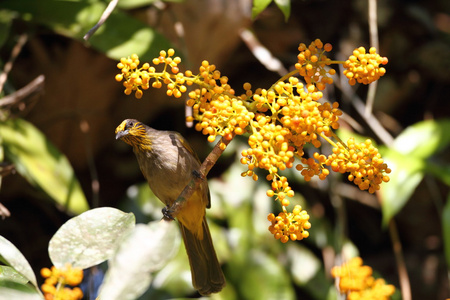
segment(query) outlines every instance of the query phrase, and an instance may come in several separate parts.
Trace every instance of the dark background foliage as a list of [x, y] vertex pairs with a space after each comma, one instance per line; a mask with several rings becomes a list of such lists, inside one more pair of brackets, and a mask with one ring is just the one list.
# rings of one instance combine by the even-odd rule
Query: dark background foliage
[[[117, 63], [101, 44], [103, 33], [108, 31], [123, 39], [127, 23], [109, 22], [90, 43], [79, 39], [91, 26], [87, 21], [77, 33], [62, 20], [45, 20], [45, 12], [30, 16], [23, 12], [33, 8], [29, 1], [0, 2], [0, 13], [8, 10], [17, 12], [6, 30], [1, 33], [4, 42], [0, 50], [0, 59], [6, 63], [20, 34], [28, 33], [28, 40], [17, 58], [4, 89], [5, 95], [21, 88], [41, 73], [45, 75], [45, 88], [12, 109], [13, 116], [20, 116], [37, 126], [69, 159], [92, 207], [103, 206], [124, 207], [128, 187], [144, 180], [129, 146], [114, 139], [114, 129], [124, 118], [136, 118], [158, 129], [176, 130], [185, 135], [203, 159], [212, 148], [201, 134], [184, 125], [184, 102], [166, 96], [163, 90], [148, 90], [140, 100], [125, 96], [121, 85], [114, 81]], [[255, 87], [269, 88], [280, 76], [268, 70], [257, 60], [239, 35], [241, 28], [250, 28], [262, 44], [289, 69], [296, 63], [298, 43], [308, 43], [317, 38], [333, 44], [333, 56], [343, 59], [357, 46], [369, 46], [367, 1], [348, 1], [317, 0], [293, 1], [288, 21], [273, 3], [253, 21], [250, 16], [251, 3], [247, 1], [209, 1], [168, 2], [162, 11], [150, 5], [129, 9], [119, 8], [124, 15], [155, 28], [167, 41], [158, 42], [165, 47], [171, 43], [184, 57], [185, 67], [195, 72], [203, 59], [207, 59], [229, 78], [232, 85], [239, 94], [245, 81]], [[424, 1], [378, 1], [379, 53], [389, 58], [386, 76], [379, 81], [373, 113], [394, 138], [408, 126], [423, 120], [446, 118], [450, 115], [449, 95], [450, 89], [450, 2], [444, 0]], [[411, 284], [413, 299], [443, 299], [449, 296], [448, 279], [440, 219], [442, 206], [449, 191], [448, 186], [427, 175], [405, 206], [395, 218]], [[51, 264], [46, 254], [49, 239], [70, 216], [52, 202], [43, 192], [39, 191], [16, 173], [3, 178], [0, 193], [0, 200], [12, 216], [0, 222], [0, 234], [14, 243], [24, 254], [36, 271]], [[357, 247], [362, 258], [389, 282], [399, 288], [399, 279], [388, 230], [381, 227], [381, 210], [364, 204], [359, 195], [344, 195], [347, 236]], [[294, 190], [305, 198], [314, 218], [326, 220], [328, 225], [336, 221], [335, 202], [327, 191], [304, 183], [297, 183]], [[353, 117], [362, 127], [360, 134], [381, 141], [336, 88], [328, 95], [331, 100], [339, 102], [345, 113]], [[210, 178], [222, 180], [223, 173], [238, 162], [237, 148], [230, 147], [210, 174]], [[300, 241], [320, 259], [325, 261], [329, 248], [307, 241]], [[294, 288], [301, 299], [321, 299], [298, 285]], [[184, 25], [184, 38], [177, 37], [173, 25], [179, 21]], [[157, 44], [142, 55], [149, 61], [160, 49]], [[355, 91], [363, 100], [367, 97], [367, 87], [359, 86]], [[440, 160], [448, 164], [448, 151], [443, 151]], [[218, 224], [226, 226], [226, 221], [218, 219]], [[240, 140], [235, 144], [243, 145], [246, 141]], [[326, 232], [333, 234], [333, 225]], [[267, 199], [250, 199], [255, 202]]]

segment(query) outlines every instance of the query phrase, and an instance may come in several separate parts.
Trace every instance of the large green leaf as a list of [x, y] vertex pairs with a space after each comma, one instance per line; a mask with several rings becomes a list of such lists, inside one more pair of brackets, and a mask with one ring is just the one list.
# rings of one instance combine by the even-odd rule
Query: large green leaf
[[239, 288], [244, 300], [245, 299], [283, 299], [287, 300], [291, 299], [295, 299], [294, 289], [289, 277], [287, 271], [277, 259], [257, 249], [252, 249], [248, 254], [245, 265], [239, 263], [235, 265], [233, 259], [230, 263], [230, 268], [232, 268], [233, 277], [239, 280]]
[[0, 281], [7, 281], [16, 282], [20, 284], [26, 284], [30, 281], [28, 279], [15, 269], [15, 268], [3, 265], [0, 265]]
[[[0, 261], [1, 261], [11, 267], [35, 286], [37, 285], [36, 277], [30, 265], [26, 259], [23, 255], [11, 242], [4, 238], [5, 237], [0, 236]], [[18, 276], [12, 276], [9, 278], [2, 278], [17, 282]]]
[[273, 0], [254, 0], [253, 2], [252, 13], [252, 17], [253, 19], [257, 17], [272, 1]]
[[411, 156], [406, 156], [397, 152], [397, 151], [390, 149], [383, 152], [383, 158], [384, 160], [392, 171], [389, 175], [390, 181], [382, 184], [381, 193], [381, 203], [383, 218], [383, 226], [386, 226], [392, 217], [396, 215], [406, 203], [414, 192], [416, 188], [421, 181], [424, 175], [425, 162], [422, 159]]
[[[19, 13], [25, 19], [44, 25], [48, 27], [56, 32], [81, 41], [84, 35], [97, 23], [106, 7], [105, 1], [97, 0], [88, 0], [84, 1], [78, 0], [23, 0], [19, 1], [15, 0], [2, 0], [0, 6]], [[139, 55], [142, 61], [149, 60], [158, 55], [159, 51], [170, 48], [170, 43], [161, 35], [149, 26], [116, 8], [107, 20], [89, 40], [92, 47], [106, 54], [111, 58], [115, 59], [135, 53]]]
[[154, 221], [147, 225], [142, 224], [138, 224], [134, 230], [124, 239], [114, 255], [109, 262], [109, 267], [99, 294], [100, 299], [116, 300], [114, 299], [127, 300], [135, 299], [144, 293], [148, 288], [152, 279], [151, 273], [160, 269], [173, 257], [178, 248], [180, 238], [178, 229], [175, 222], [159, 221]]
[[49, 255], [52, 262], [56, 267], [61, 268], [67, 263], [71, 263], [75, 267], [84, 269], [98, 264], [110, 258], [119, 244], [122, 236], [124, 236], [134, 228], [135, 224], [135, 220], [134, 215], [130, 213], [125, 213], [115, 208], [103, 207], [90, 210], [69, 220], [61, 226], [49, 242]]
[[393, 171], [389, 175], [391, 180], [382, 186], [381, 192], [383, 219], [383, 225], [387, 225], [390, 219], [398, 213], [414, 192], [426, 172], [428, 172], [438, 177], [446, 183], [450, 182], [449, 167], [444, 165], [440, 166], [430, 161], [430, 157], [442, 150], [450, 144], [450, 119], [444, 119], [442, 120], [430, 120], [417, 123], [408, 127], [396, 138], [391, 148], [387, 149], [380, 149], [387, 164]]
[[13, 281], [4, 281], [0, 280], [0, 300], [11, 300], [15, 299], [26, 300], [43, 300], [44, 298], [36, 288], [35, 290], [32, 286], [25, 284], [20, 283]]
[[285, 18], [286, 23], [287, 22], [289, 18], [291, 9], [291, 0], [274, 0], [274, 1], [279, 9], [281, 10]]
[[2, 138], [6, 158], [15, 164], [16, 170], [32, 184], [40, 188], [56, 201], [66, 207], [71, 211], [78, 214], [88, 209], [88, 205], [85, 196], [70, 164], [66, 157], [35, 127], [30, 123], [22, 119], [12, 119], [0, 123], [0, 135]]
[[441, 120], [429, 120], [416, 123], [405, 129], [394, 141], [392, 148], [401, 154], [425, 159], [446, 147], [450, 144], [450, 119], [443, 119]]
[[[117, 5], [118, 7], [126, 9], [135, 9], [141, 7], [150, 5], [161, 0], [120, 0]], [[182, 2], [185, 0], [167, 0], [163, 2]]]

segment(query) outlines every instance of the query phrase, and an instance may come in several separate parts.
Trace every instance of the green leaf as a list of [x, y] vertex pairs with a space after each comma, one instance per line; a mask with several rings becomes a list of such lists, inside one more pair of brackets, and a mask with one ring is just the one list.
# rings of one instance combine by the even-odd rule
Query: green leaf
[[431, 120], [415, 123], [404, 130], [395, 140], [392, 146], [393, 149], [402, 154], [419, 158], [427, 158], [432, 155], [448, 146], [450, 143], [450, 119], [444, 119], [440, 120]]
[[[23, 19], [44, 25], [61, 34], [73, 37], [81, 38], [92, 26], [96, 24], [106, 6], [106, 3], [94, 0], [85, 1], [63, 0], [41, 0], [37, 1], [31, 0], [24, 0], [20, 1], [10, 0], [3, 0], [2, 3], [3, 8], [15, 11], [21, 15]], [[87, 14], [91, 17], [86, 18]]]
[[328, 291], [331, 285], [322, 268], [322, 263], [312, 251], [308, 249], [300, 243], [289, 243], [286, 245], [287, 249], [287, 257], [289, 261], [290, 270], [293, 277], [294, 282], [304, 290], [308, 292], [315, 299], [325, 299]]
[[0, 265], [0, 281], [9, 281], [16, 282], [22, 284], [26, 284], [31, 280], [29, 280], [21, 274], [15, 269], [11, 267], [2, 265]]
[[[122, 0], [118, 2], [117, 6], [124, 9], [134, 9], [150, 5], [161, 0]], [[183, 2], [183, 0], [167, 0], [163, 2]]]
[[382, 186], [381, 192], [383, 219], [383, 226], [387, 225], [390, 219], [400, 211], [414, 192], [426, 172], [433, 174], [448, 184], [450, 183], [450, 169], [446, 166], [441, 166], [429, 160], [430, 156], [435, 154], [442, 150], [450, 144], [450, 119], [444, 119], [440, 120], [430, 120], [417, 123], [405, 129], [395, 140], [390, 149], [380, 149], [384, 160], [392, 171], [389, 175], [390, 181]]
[[130, 213], [125, 213], [115, 208], [103, 207], [90, 210], [69, 220], [61, 226], [49, 242], [49, 255], [52, 262], [56, 267], [61, 268], [67, 263], [71, 263], [75, 267], [84, 269], [98, 264], [108, 259], [112, 256], [122, 237], [133, 229], [135, 224], [135, 220], [134, 215]]
[[5, 300], [13, 299], [28, 300], [42, 300], [44, 299], [40, 292], [29, 285], [22, 284], [14, 281], [6, 281], [0, 280], [0, 299]]
[[291, 6], [290, 0], [274, 0], [274, 1], [278, 7], [282, 12], [285, 18], [286, 23], [287, 22], [289, 18], [290, 14]]
[[449, 194], [443, 211], [442, 214], [442, 225], [444, 244], [444, 249], [447, 266], [448, 269], [450, 269], [450, 194]]
[[85, 196], [70, 164], [66, 157], [61, 153], [57, 149], [39, 130], [30, 123], [22, 119], [12, 119], [0, 123], [0, 135], [3, 140], [3, 144], [6, 158], [15, 164], [16, 170], [33, 185], [39, 187], [43, 190], [56, 201], [71, 211], [78, 214], [88, 209], [88, 205]]
[[239, 278], [239, 287], [244, 299], [283, 299], [287, 300], [291, 299], [295, 299], [294, 289], [285, 268], [283, 266], [277, 259], [257, 249], [252, 249], [248, 254], [248, 255], [245, 265], [234, 266], [235, 268], [231, 265], [235, 274], [235, 278]]
[[254, 19], [273, 1], [271, 0], [255, 0], [253, 1], [252, 14], [252, 19]]
[[392, 149], [390, 149], [381, 152], [383, 153], [382, 157], [392, 171], [389, 175], [390, 181], [382, 185], [381, 192], [381, 202], [383, 218], [383, 225], [386, 226], [392, 217], [394, 217], [403, 207], [414, 192], [416, 188], [421, 181], [424, 175], [425, 161], [419, 158], [404, 155]]
[[26, 259], [20, 251], [9, 241], [2, 236], [0, 236], [0, 260], [7, 264], [9, 266], [13, 268], [23, 276], [34, 285], [37, 287], [36, 277], [30, 265]]
[[109, 260], [109, 267], [104, 280], [103, 284], [100, 289], [99, 298], [113, 300], [118, 299], [122, 300], [135, 299], [144, 293], [148, 288], [151, 282], [152, 278], [151, 272], [161, 269], [173, 256], [178, 249], [180, 239], [179, 232], [175, 222], [159, 221], [155, 221], [146, 225], [142, 224], [138, 224], [135, 228], [123, 241], [113, 257]]
[[120, 12], [114, 12], [104, 24], [89, 40], [93, 47], [109, 56], [109, 57], [117, 60], [121, 58], [135, 53], [139, 56], [141, 61], [149, 61], [159, 55], [160, 50], [166, 50], [172, 46], [163, 36], [153, 29], [136, 19], [132, 18], [128, 15]]
[[[20, 1], [12, 0], [2, 0], [2, 6], [11, 10], [16, 11], [21, 14], [23, 18], [44, 25], [58, 33], [84, 42], [83, 37], [99, 20], [106, 6], [105, 1], [95, 0], [84, 1], [64, 0], [24, 0]], [[168, 40], [149, 26], [128, 14], [116, 8], [106, 21], [88, 41], [93, 48], [104, 53], [114, 60], [135, 53], [140, 56], [141, 61], [150, 60], [158, 55], [160, 50], [167, 50], [170, 46]]]
[[435, 177], [439, 179], [446, 184], [450, 186], [450, 165], [448, 164], [439, 163], [430, 161], [426, 161], [426, 172], [431, 174], [435, 176]]

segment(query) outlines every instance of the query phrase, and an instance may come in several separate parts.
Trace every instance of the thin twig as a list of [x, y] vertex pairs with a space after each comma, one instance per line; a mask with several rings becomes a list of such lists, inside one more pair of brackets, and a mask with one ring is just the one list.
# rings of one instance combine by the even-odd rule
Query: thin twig
[[4, 205], [0, 203], [0, 216], [2, 219], [3, 221], [6, 217], [10, 217], [11, 213], [10, 212]]
[[[379, 48], [377, 21], [377, 0], [368, 0], [368, 15], [369, 23], [370, 41], [370, 45], [378, 50]], [[378, 81], [376, 81], [369, 85], [366, 104], [365, 113], [365, 117], [368, 118], [372, 115], [373, 108], [375, 97], [377, 86]]]
[[37, 92], [43, 88], [45, 80], [45, 76], [43, 75], [39, 75], [39, 76], [25, 86], [13, 93], [0, 99], [0, 107], [10, 106], [16, 104], [33, 93]]
[[217, 161], [225, 149], [222, 145], [223, 143], [226, 147], [230, 143], [234, 136], [230, 139], [226, 139], [222, 137], [220, 141], [218, 142], [210, 153], [206, 158], [198, 171], [200, 176], [193, 175], [191, 180], [188, 184], [184, 189], [177, 199], [171, 206], [169, 209], [170, 215], [171, 217], [175, 218], [177, 215], [183, 208], [186, 202], [199, 187], [200, 183], [206, 180], [206, 176]]
[[7, 61], [4, 67], [3, 71], [0, 75], [0, 93], [3, 89], [3, 87], [5, 83], [9, 73], [11, 70], [15, 60], [18, 56], [22, 49], [28, 39], [28, 35], [26, 34], [22, 34], [19, 38], [16, 44], [12, 50], [10, 59]]
[[392, 144], [394, 139], [390, 134], [381, 124], [372, 113], [369, 117], [365, 115], [365, 105], [363, 101], [355, 94], [350, 85], [346, 81], [346, 76], [340, 76], [340, 82], [336, 81], [336, 86], [341, 90], [343, 94], [351, 103], [355, 107], [356, 111], [360, 114], [372, 130], [384, 144], [388, 146]]
[[116, 6], [118, 2], [118, 0], [111, 0], [107, 7], [100, 18], [97, 24], [88, 31], [88, 33], [82, 38], [86, 41], [98, 30], [109, 17]]
[[394, 253], [396, 260], [399, 277], [401, 292], [403, 300], [410, 300], [412, 299], [410, 282], [406, 267], [405, 262], [402, 251], [402, 246], [399, 238], [398, 231], [395, 221], [392, 218], [389, 224], [389, 231], [393, 248]]
[[288, 72], [283, 65], [279, 59], [273, 56], [271, 52], [259, 42], [255, 35], [248, 29], [245, 28], [240, 31], [240, 36], [254, 56], [258, 59], [261, 64], [265, 66], [268, 70], [276, 72], [281, 76], [285, 75]]

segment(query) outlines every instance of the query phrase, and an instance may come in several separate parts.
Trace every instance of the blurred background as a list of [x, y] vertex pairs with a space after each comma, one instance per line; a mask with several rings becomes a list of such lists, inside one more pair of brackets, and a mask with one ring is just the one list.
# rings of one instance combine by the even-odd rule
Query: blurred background
[[[318, 38], [333, 45], [331, 58], [345, 60], [357, 46], [371, 47], [367, 1], [292, 0], [288, 18], [274, 2], [252, 19], [252, 0], [203, 0], [170, 1], [122, 0], [104, 25], [86, 41], [82, 38], [99, 19], [108, 1], [2, 0], [0, 4], [0, 53], [2, 93], [0, 100], [1, 130], [18, 118], [26, 120], [44, 135], [38, 141], [51, 144], [68, 159], [85, 199], [91, 208], [110, 205], [135, 214], [139, 223], [160, 219], [162, 205], [151, 194], [141, 174], [131, 147], [115, 139], [114, 130], [124, 118], [135, 118], [157, 129], [176, 130], [186, 137], [202, 160], [213, 147], [202, 134], [185, 126], [185, 101], [165, 96], [165, 90], [148, 89], [140, 100], [124, 95], [122, 85], [114, 80], [118, 59], [136, 52], [144, 63], [172, 46], [183, 59], [183, 68], [195, 71], [205, 58], [228, 77], [230, 85], [240, 94], [244, 83], [250, 82], [253, 88], [268, 88], [296, 63], [299, 43], [307, 44]], [[378, 275], [398, 288], [393, 299], [401, 299], [398, 260], [393, 249], [393, 239], [400, 246], [408, 276], [403, 278], [411, 289], [412, 299], [444, 299], [450, 296], [445, 246], [446, 220], [442, 215], [449, 192], [450, 171], [448, 146], [445, 142], [424, 159], [440, 166], [439, 172], [408, 170], [408, 155], [404, 156], [406, 180], [402, 203], [394, 217], [395, 225], [384, 226], [379, 194], [373, 195], [360, 191], [337, 174], [324, 181], [304, 182], [296, 171], [285, 172], [296, 193], [294, 204], [301, 204], [310, 213], [312, 226], [309, 239], [281, 244], [268, 231], [267, 214], [280, 208], [264, 194], [269, 187], [262, 172], [258, 182], [239, 176], [246, 168], [239, 163], [240, 152], [248, 146], [244, 137], [238, 137], [230, 145], [209, 174], [213, 206], [207, 213], [215, 245], [227, 279], [227, 288], [213, 299], [336, 299], [337, 295], [329, 271], [339, 260], [358, 254]], [[345, 114], [341, 127], [358, 135], [371, 138], [382, 147], [409, 127], [424, 121], [446, 120], [450, 115], [450, 2], [443, 0], [423, 1], [377, 0], [378, 52], [389, 59], [386, 75], [379, 80], [373, 104], [373, 114], [368, 118], [363, 114], [368, 92], [367, 86], [344, 87], [345, 80], [336, 75], [336, 85], [326, 89], [325, 98], [332, 102], [337, 101]], [[15, 135], [2, 130], [5, 153], [1, 175], [0, 202], [11, 215], [0, 221], [0, 234], [12, 242], [21, 250], [36, 272], [51, 265], [47, 251], [49, 239], [66, 220], [83, 210], [83, 204], [71, 211], [66, 209], [64, 200], [55, 201], [50, 180], [43, 175], [40, 181], [23, 170], [23, 161], [13, 159], [15, 152], [7, 147]], [[182, 245], [178, 256], [156, 275], [152, 285], [142, 299], [163, 299], [198, 296], [191, 286], [187, 260]], [[410, 152], [436, 138], [428, 133], [416, 137]], [[431, 123], [441, 128], [439, 141], [449, 139], [448, 123]], [[264, 47], [270, 55], [262, 59], [254, 55]], [[383, 131], [372, 125], [377, 119]], [[331, 149], [324, 146], [321, 151], [327, 154]], [[49, 154], [55, 150], [48, 145]]]

